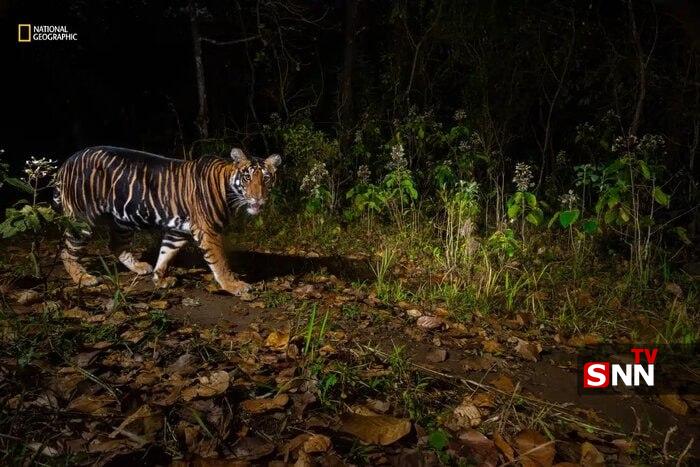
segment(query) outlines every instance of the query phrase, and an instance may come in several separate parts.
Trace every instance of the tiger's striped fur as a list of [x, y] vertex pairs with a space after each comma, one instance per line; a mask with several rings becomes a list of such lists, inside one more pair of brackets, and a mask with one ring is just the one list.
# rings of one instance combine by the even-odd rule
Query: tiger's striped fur
[[[56, 176], [55, 202], [70, 216], [85, 223], [90, 227], [78, 234], [67, 232], [61, 258], [68, 273], [75, 282], [84, 285], [95, 285], [99, 280], [87, 272], [78, 261], [92, 233], [92, 228], [101, 216], [113, 219], [110, 245], [113, 252], [126, 267], [139, 275], [152, 273], [157, 286], [165, 286], [168, 263], [186, 243], [188, 237], [192, 237], [202, 251], [219, 285], [230, 293], [239, 294], [247, 290], [249, 286], [235, 277], [228, 267], [224, 253], [222, 232], [231, 210], [245, 207], [249, 214], [255, 215], [266, 202], [268, 190], [274, 182], [276, 169], [282, 160], [276, 154], [264, 160], [249, 160], [240, 149], [232, 149], [231, 160], [207, 157], [192, 161], [175, 160], [144, 152], [106, 146], [89, 148], [74, 154], [62, 165]], [[158, 228], [164, 231], [158, 259], [154, 269], [147, 263], [138, 260], [127, 248], [133, 229]]]

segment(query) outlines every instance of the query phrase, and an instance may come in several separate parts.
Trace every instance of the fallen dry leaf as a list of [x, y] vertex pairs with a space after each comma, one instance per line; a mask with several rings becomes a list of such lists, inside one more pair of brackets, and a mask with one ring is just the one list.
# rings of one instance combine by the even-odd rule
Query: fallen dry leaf
[[69, 403], [67, 409], [70, 411], [74, 411], [89, 414], [95, 416], [104, 416], [109, 413], [107, 406], [115, 402], [114, 398], [111, 396], [80, 395]]
[[264, 342], [264, 346], [278, 350], [285, 350], [290, 340], [290, 336], [288, 332], [278, 331], [272, 331], [267, 337]]
[[438, 328], [442, 326], [444, 322], [442, 318], [437, 317], [433, 316], [422, 316], [417, 319], [416, 324], [421, 328], [430, 330]]
[[580, 347], [588, 345], [593, 345], [597, 344], [601, 342], [601, 338], [599, 336], [592, 334], [587, 334], [583, 335], [579, 335], [571, 337], [567, 342], [567, 345], [575, 347]]
[[490, 393], [484, 392], [480, 392], [471, 396], [472, 403], [478, 407], [485, 407], [492, 408], [495, 406], [494, 402], [493, 397]]
[[482, 342], [482, 346], [485, 352], [492, 353], [498, 353], [502, 351], [502, 347], [498, 341], [494, 340], [485, 340]]
[[23, 305], [30, 305], [39, 302], [41, 299], [41, 295], [36, 291], [28, 289], [16, 293], [13, 298], [18, 304]]
[[581, 458], [580, 463], [582, 467], [605, 467], [605, 459], [602, 453], [591, 443], [587, 441], [582, 443], [581, 448]]
[[388, 401], [384, 401], [373, 399], [367, 399], [366, 406], [371, 410], [376, 413], [386, 413], [390, 409], [391, 405]]
[[175, 362], [165, 368], [165, 372], [169, 374], [188, 375], [194, 373], [195, 369], [193, 364], [195, 360], [195, 358], [192, 354], [186, 353], [180, 356]]
[[182, 299], [182, 305], [186, 307], [196, 307], [201, 305], [201, 301], [197, 298], [186, 297]]
[[159, 310], [163, 310], [168, 309], [170, 305], [168, 301], [166, 300], [155, 300], [148, 302], [149, 307], [153, 309]]
[[477, 430], [470, 429], [460, 433], [458, 438], [460, 442], [467, 446], [472, 456], [473, 456], [479, 461], [479, 465], [496, 465], [498, 460], [498, 454], [496, 450], [494, 442]]
[[538, 343], [529, 342], [518, 338], [515, 349], [516, 353], [523, 359], [532, 361], [536, 362], [540, 353], [542, 350], [542, 346]]
[[186, 401], [192, 400], [196, 397], [204, 397], [202, 398], [212, 397], [223, 393], [229, 388], [230, 378], [228, 372], [222, 370], [212, 373], [208, 376], [201, 376], [199, 379], [199, 383], [183, 390], [181, 396]]
[[133, 445], [129, 440], [123, 439], [106, 439], [96, 438], [89, 443], [88, 448], [88, 452], [95, 453], [104, 453], [116, 451], [123, 451], [127, 450], [132, 449]]
[[494, 444], [506, 458], [510, 462], [514, 461], [515, 457], [513, 449], [497, 431], [493, 437]]
[[131, 414], [125, 418], [123, 422], [109, 435], [109, 438], [114, 438], [121, 433], [128, 427], [136, 422], [142, 422], [142, 430], [138, 430], [139, 432], [144, 434], [146, 438], [142, 438], [144, 442], [151, 441], [153, 436], [162, 426], [162, 422], [161, 417], [154, 413], [150, 407], [146, 404], [144, 404]]
[[496, 388], [504, 392], [509, 393], [513, 393], [515, 389], [513, 382], [507, 375], [501, 375], [496, 378], [490, 381], [489, 383]]
[[517, 436], [515, 440], [517, 447], [519, 456], [523, 467], [548, 467], [552, 466], [555, 454], [555, 444], [536, 431], [529, 429], [521, 431]]
[[686, 415], [688, 410], [688, 405], [678, 394], [674, 393], [667, 394], [662, 394], [658, 396], [663, 406], [670, 410], [674, 413], [680, 415]]
[[86, 311], [78, 307], [74, 307], [69, 309], [62, 312], [63, 317], [69, 319], [73, 319], [82, 320], [86, 319], [91, 315]]
[[474, 404], [469, 396], [464, 398], [461, 404], [456, 407], [453, 411], [454, 421], [460, 428], [475, 428], [481, 424], [481, 414], [478, 408]]
[[342, 426], [341, 424], [340, 431], [351, 434], [366, 443], [371, 444], [389, 445], [400, 439], [409, 433], [411, 429], [411, 424], [409, 420], [405, 419], [401, 419], [386, 415], [362, 415], [354, 413], [346, 413], [341, 418]]
[[326, 436], [318, 434], [313, 434], [303, 443], [302, 450], [307, 453], [314, 453], [327, 452], [330, 448], [332, 444], [330, 438]]
[[421, 311], [417, 309], [413, 308], [411, 309], [406, 310], [406, 315], [410, 317], [415, 319], [420, 317], [423, 315]]
[[283, 408], [289, 402], [289, 395], [282, 393], [273, 398], [261, 399], [252, 399], [241, 402], [241, 407], [246, 411], [252, 414], [258, 414]]
[[122, 333], [120, 337], [125, 341], [130, 342], [135, 344], [142, 340], [145, 336], [145, 331], [134, 329], [130, 329]]

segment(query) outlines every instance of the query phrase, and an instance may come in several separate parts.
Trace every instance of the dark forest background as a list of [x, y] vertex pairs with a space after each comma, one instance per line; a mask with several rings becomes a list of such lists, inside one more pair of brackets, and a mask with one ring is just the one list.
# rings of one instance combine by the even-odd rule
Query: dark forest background
[[[700, 6], [690, 1], [415, 1], [381, 2], [357, 0], [335, 1], [83, 1], [8, 1], [1, 5], [4, 106], [1, 141], [8, 160], [17, 165], [33, 154], [62, 159], [82, 147], [100, 144], [120, 145], [180, 157], [195, 157], [207, 152], [225, 155], [231, 146], [240, 146], [257, 155], [277, 150], [285, 154], [291, 190], [317, 160], [327, 163], [334, 186], [347, 188], [354, 183], [352, 173], [362, 164], [379, 174], [389, 159], [388, 143], [401, 135], [411, 169], [417, 171], [418, 185], [427, 188], [433, 169], [445, 160], [457, 161], [463, 176], [506, 188], [518, 160], [533, 165], [537, 191], [554, 193], [572, 182], [563, 170], [582, 163], [607, 163], [613, 137], [661, 135], [665, 143], [661, 164], [672, 177], [674, 208], [692, 208], [696, 202], [696, 155], [700, 137], [700, 73], [697, 50], [700, 33]], [[64, 24], [80, 35], [77, 42], [16, 43], [16, 23]], [[456, 115], [480, 150], [462, 158], [443, 138], [430, 138], [454, 125]], [[329, 144], [304, 155], [289, 147], [294, 136]], [[469, 149], [466, 135], [462, 148]]]

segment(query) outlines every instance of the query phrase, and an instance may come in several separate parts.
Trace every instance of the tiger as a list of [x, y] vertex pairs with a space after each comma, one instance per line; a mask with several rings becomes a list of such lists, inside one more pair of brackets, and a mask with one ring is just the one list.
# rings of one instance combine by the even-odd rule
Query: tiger
[[[173, 284], [173, 279], [167, 276], [168, 265], [189, 239], [193, 239], [201, 251], [216, 281], [223, 290], [238, 296], [250, 290], [250, 285], [236, 277], [228, 266], [223, 247], [223, 230], [233, 212], [244, 207], [248, 214], [257, 215], [266, 202], [281, 160], [280, 154], [273, 154], [264, 159], [250, 158], [240, 148], [232, 148], [229, 159], [205, 157], [194, 160], [180, 160], [140, 151], [108, 146], [97, 146], [76, 152], [61, 165], [55, 176], [54, 203], [70, 218], [80, 222], [80, 228], [66, 230], [60, 257], [70, 278], [80, 286], [95, 286], [100, 280], [88, 272], [79, 261], [99, 219], [109, 219], [110, 228], [110, 249], [124, 266], [138, 275], [151, 275], [156, 287], [166, 287]], [[137, 257], [129, 248], [134, 231], [148, 228], [161, 229], [163, 234], [155, 267]]]

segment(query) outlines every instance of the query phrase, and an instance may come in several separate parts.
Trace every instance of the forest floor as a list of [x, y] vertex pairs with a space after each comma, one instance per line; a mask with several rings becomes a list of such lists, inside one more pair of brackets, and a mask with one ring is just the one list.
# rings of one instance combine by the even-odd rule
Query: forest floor
[[[446, 303], [417, 300], [413, 294], [391, 303], [376, 297], [371, 257], [360, 252], [329, 256], [296, 248], [237, 251], [231, 255], [232, 268], [254, 286], [250, 293], [238, 298], [219, 292], [196, 250], [183, 251], [171, 269], [178, 282], [169, 290], [154, 289], [149, 277], [137, 277], [120, 267], [112, 271], [105, 248], [94, 250], [88, 259], [91, 270], [109, 271], [97, 287], [79, 288], [70, 283], [50, 246], [41, 263], [49, 278], [41, 281], [9, 274], [1, 287], [4, 301], [0, 319], [0, 463], [74, 464], [283, 465], [549, 465], [695, 464], [700, 454], [698, 395], [641, 396], [626, 390], [607, 395], [579, 395], [576, 367], [577, 346], [611, 337], [583, 333], [567, 338], [523, 312], [474, 314], [456, 319]], [[7, 245], [3, 260], [6, 267], [28, 261], [25, 248]], [[409, 280], [421, 275], [414, 263], [398, 261], [395, 271]], [[152, 261], [155, 251], [146, 251], [144, 258]]]

